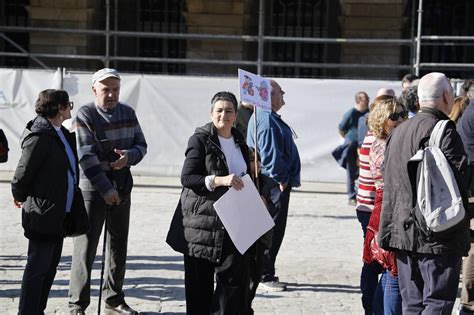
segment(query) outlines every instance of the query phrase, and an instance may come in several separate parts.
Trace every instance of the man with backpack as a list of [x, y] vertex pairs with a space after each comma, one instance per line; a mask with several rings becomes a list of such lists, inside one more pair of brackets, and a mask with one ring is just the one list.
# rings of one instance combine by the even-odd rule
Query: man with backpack
[[[385, 187], [379, 230], [379, 245], [386, 250], [396, 251], [400, 291], [402, 296], [402, 306], [403, 314], [451, 314], [457, 293], [462, 256], [466, 256], [470, 248], [469, 235], [469, 223], [470, 215], [467, 211], [467, 200], [466, 187], [469, 181], [467, 158], [462, 141], [453, 122], [449, 121], [442, 134], [439, 146], [450, 166], [454, 177], [453, 181], [461, 196], [466, 213], [459, 222], [443, 231], [434, 230], [426, 223], [422, 213], [427, 203], [435, 205], [437, 197], [420, 202], [418, 195], [422, 188], [419, 180], [422, 175], [423, 166], [421, 162], [413, 164], [411, 160], [419, 150], [427, 147], [432, 131], [439, 120], [449, 120], [448, 115], [452, 109], [454, 99], [452, 87], [444, 74], [432, 72], [426, 75], [419, 81], [418, 94], [421, 110], [417, 115], [396, 128], [388, 138], [383, 176]], [[431, 187], [435, 190], [439, 186], [435, 181]], [[431, 198], [429, 193], [425, 198]]]

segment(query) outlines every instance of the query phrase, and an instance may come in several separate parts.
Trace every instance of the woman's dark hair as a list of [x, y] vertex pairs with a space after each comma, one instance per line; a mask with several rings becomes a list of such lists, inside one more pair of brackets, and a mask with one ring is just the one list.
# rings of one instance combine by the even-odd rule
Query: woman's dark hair
[[399, 100], [407, 110], [414, 113], [418, 112], [419, 108], [419, 103], [417, 91], [417, 86], [410, 86], [406, 91], [402, 93]]
[[35, 110], [37, 114], [43, 116], [47, 118], [53, 118], [59, 113], [60, 105], [64, 105], [64, 106], [68, 105], [69, 100], [69, 96], [67, 92], [63, 90], [48, 89], [40, 92], [35, 104]]
[[238, 103], [236, 98], [234, 94], [230, 92], [225, 91], [221, 91], [221, 92], [216, 93], [213, 97], [211, 101], [211, 112], [212, 112], [214, 105], [217, 101], [227, 101], [232, 103], [234, 108], [234, 111], [237, 112]]

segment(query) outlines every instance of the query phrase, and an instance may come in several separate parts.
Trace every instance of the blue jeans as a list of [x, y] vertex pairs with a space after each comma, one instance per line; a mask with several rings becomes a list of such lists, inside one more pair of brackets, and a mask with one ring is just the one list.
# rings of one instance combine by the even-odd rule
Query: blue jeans
[[353, 142], [348, 149], [346, 160], [346, 171], [347, 191], [348, 199], [356, 199], [357, 193], [356, 181], [359, 175], [359, 167], [357, 161], [358, 157], [357, 148], [357, 142]]
[[[366, 264], [364, 263], [362, 267], [360, 278], [360, 285], [362, 296], [362, 304], [366, 314], [373, 314], [372, 310], [372, 306], [376, 289], [378, 284], [378, 275], [382, 272], [382, 268], [378, 263]], [[371, 212], [361, 211], [356, 211], [358, 219], [361, 225], [363, 233], [363, 237], [365, 240], [366, 229], [370, 219]]]
[[387, 270], [383, 270], [382, 276], [375, 292], [373, 303], [373, 308], [374, 314], [379, 315], [395, 315], [402, 314], [401, 297], [398, 282], [398, 277], [393, 277]]

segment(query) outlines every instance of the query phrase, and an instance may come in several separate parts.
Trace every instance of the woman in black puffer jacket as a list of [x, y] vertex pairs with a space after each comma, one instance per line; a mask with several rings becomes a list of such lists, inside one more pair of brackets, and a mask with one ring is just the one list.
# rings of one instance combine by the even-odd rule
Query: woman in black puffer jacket
[[61, 125], [64, 120], [71, 118], [72, 103], [66, 91], [49, 89], [40, 93], [35, 105], [35, 109], [38, 116], [28, 123], [21, 139], [22, 153], [11, 184], [15, 206], [22, 209], [22, 224], [25, 236], [29, 239], [27, 263], [23, 275], [19, 308], [19, 314], [44, 314], [50, 289], [54, 279], [61, 254], [64, 234], [63, 225], [66, 214], [71, 208], [74, 192], [74, 185], [78, 172], [77, 156], [74, 135]]
[[[179, 204], [176, 210], [167, 239], [172, 248], [184, 254], [186, 304], [187, 314], [245, 314], [248, 310], [247, 302], [248, 274], [248, 254], [241, 255], [235, 247], [213, 207], [214, 203], [231, 187], [240, 190], [244, 186], [240, 176], [248, 172], [249, 166], [248, 149], [240, 132], [232, 126], [236, 119], [237, 101], [234, 95], [228, 92], [219, 92], [212, 99], [211, 117], [213, 121], [198, 128], [189, 140], [181, 176], [183, 188]], [[214, 274], [217, 284], [214, 291]]]

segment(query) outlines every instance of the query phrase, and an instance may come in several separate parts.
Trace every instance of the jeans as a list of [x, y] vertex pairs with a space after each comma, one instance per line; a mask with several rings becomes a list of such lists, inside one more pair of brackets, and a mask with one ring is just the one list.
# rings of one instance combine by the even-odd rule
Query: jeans
[[[360, 286], [362, 294], [362, 304], [366, 314], [372, 314], [372, 307], [374, 296], [378, 283], [378, 275], [382, 272], [382, 268], [379, 264], [375, 263], [367, 264], [364, 263], [362, 267], [360, 278]], [[358, 219], [361, 225], [363, 233], [363, 236], [365, 239], [366, 229], [370, 219], [371, 212], [361, 211], [356, 211]]]
[[347, 191], [348, 199], [356, 199], [357, 192], [356, 185], [356, 181], [358, 177], [359, 173], [359, 168], [357, 162], [358, 157], [357, 148], [357, 142], [353, 142], [348, 149], [346, 160], [346, 165], [347, 187]]
[[373, 308], [374, 314], [379, 315], [402, 315], [401, 298], [398, 281], [398, 277], [393, 277], [387, 270], [383, 270], [382, 276], [375, 292], [373, 303]]

